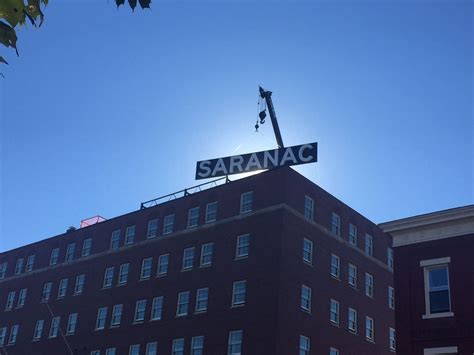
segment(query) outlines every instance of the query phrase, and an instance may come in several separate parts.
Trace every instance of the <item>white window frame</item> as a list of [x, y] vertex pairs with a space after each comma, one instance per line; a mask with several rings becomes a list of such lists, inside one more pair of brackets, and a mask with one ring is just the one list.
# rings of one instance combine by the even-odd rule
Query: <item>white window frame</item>
[[135, 241], [136, 231], [136, 227], [135, 225], [131, 225], [126, 228], [125, 239], [125, 245], [130, 245], [134, 243]]
[[182, 271], [188, 270], [192, 270], [194, 265], [195, 247], [188, 247], [183, 250], [182, 269]]
[[310, 338], [303, 335], [300, 335], [299, 338], [299, 350], [298, 354], [301, 355], [309, 355], [310, 353]]
[[[366, 316], [365, 327], [365, 336], [366, 340], [373, 342], [374, 342], [375, 338], [374, 328], [375, 330], [374, 321], [372, 317]], [[368, 326], [370, 323], [370, 327]]]
[[95, 327], [95, 330], [101, 330], [105, 329], [106, 324], [107, 312], [108, 307], [101, 307], [98, 309]]
[[392, 286], [388, 286], [388, 307], [391, 309], [395, 309], [395, 290]]
[[230, 355], [241, 355], [242, 351], [243, 334], [243, 330], [235, 330], [229, 332], [228, 345], [228, 349], [227, 354]]
[[60, 316], [55, 316], [57, 317], [53, 317], [51, 321], [50, 330], [48, 336], [48, 338], [56, 338], [58, 334], [60, 325]]
[[[357, 314], [357, 310], [350, 307], [348, 309], [348, 329], [350, 333], [357, 334], [358, 332], [358, 325]], [[353, 320], [351, 320], [351, 314], [353, 314], [354, 315]]]
[[145, 355], [157, 355], [157, 343], [156, 341], [154, 342], [148, 342], [146, 345]]
[[169, 214], [164, 217], [163, 224], [163, 232], [162, 234], [164, 235], [173, 233], [174, 228], [175, 214]]
[[254, 200], [253, 195], [253, 191], [246, 191], [248, 192], [244, 192], [241, 194], [240, 203], [240, 214], [248, 213], [253, 211], [253, 202]]
[[389, 328], [389, 349], [392, 351], [396, 351], [396, 332], [394, 328], [390, 327]]
[[0, 346], [3, 346], [5, 342], [6, 338], [7, 331], [7, 327], [5, 325], [4, 327], [0, 327]]
[[78, 295], [83, 293], [84, 292], [85, 282], [86, 277], [85, 274], [81, 274], [76, 276], [74, 291], [74, 295]]
[[116, 327], [120, 326], [123, 312], [123, 304], [115, 304], [112, 309], [112, 313], [110, 323], [110, 327]]
[[13, 325], [12, 325], [10, 332], [10, 335], [8, 341], [8, 345], [12, 345], [16, 343], [16, 341], [19, 329], [19, 325], [17, 324]]
[[198, 226], [199, 224], [200, 211], [200, 207], [198, 206], [191, 208], [188, 211], [188, 217], [187, 228], [194, 228]]
[[153, 263], [153, 258], [151, 257], [147, 257], [149, 258], [144, 258], [142, 261], [142, 265], [140, 275], [140, 280], [146, 280], [151, 278]]
[[[334, 325], [339, 326], [340, 322], [340, 306], [338, 301], [333, 299], [331, 299], [330, 302], [330, 323]], [[335, 319], [333, 319], [333, 315], [335, 315]], [[332, 307], [335, 306], [335, 308]]]
[[53, 248], [51, 251], [50, 260], [49, 264], [50, 266], [55, 265], [58, 263], [59, 259], [59, 248]]
[[0, 279], [4, 279], [5, 277], [8, 266], [8, 262], [4, 262], [0, 264]]
[[66, 262], [70, 262], [74, 260], [74, 256], [76, 247], [76, 243], [69, 243], [66, 248], [65, 261]]
[[330, 348], [329, 355], [339, 355], [339, 350], [335, 348], [331, 347]]
[[246, 280], [239, 280], [241, 281], [237, 281], [233, 282], [232, 300], [231, 305], [233, 307], [243, 306], [245, 305], [246, 297]]
[[84, 238], [83, 245], [81, 255], [83, 257], [89, 256], [91, 254], [92, 244], [92, 238], [86, 238], [85, 240]]
[[365, 253], [366, 255], [373, 256], [373, 236], [367, 233], [366, 232], [364, 239], [364, 247]]
[[444, 354], [442, 355], [453, 354], [458, 354], [458, 350], [457, 346], [449, 346], [451, 347], [433, 348], [424, 348], [424, 354], [422, 355], [437, 355]]
[[172, 355], [183, 355], [184, 353], [184, 338], [179, 338], [177, 339], [173, 339], [172, 346]]
[[139, 355], [140, 353], [140, 344], [132, 344], [131, 346], [130, 344], [129, 351], [129, 355]]
[[150, 318], [151, 321], [160, 320], [161, 320], [162, 316], [163, 307], [164, 301], [164, 296], [158, 296], [153, 298], [152, 302], [152, 306]]
[[110, 266], [112, 267], [108, 267], [105, 269], [103, 283], [102, 287], [103, 289], [112, 287], [115, 268], [114, 266]]
[[374, 278], [371, 274], [366, 272], [365, 275], [365, 295], [372, 298], [374, 297]]
[[331, 276], [337, 279], [340, 279], [340, 257], [335, 254], [331, 254], [331, 265], [330, 272]]
[[34, 266], [35, 256], [34, 254], [27, 256], [27, 260], [25, 268], [25, 272], [30, 272], [32, 271]]
[[[44, 320], [37, 320], [35, 324], [35, 327], [33, 335], [33, 340], [37, 340], [41, 339], [43, 333], [44, 325]], [[2, 345], [1, 343], [0, 341], [0, 345]]]
[[19, 290], [18, 299], [16, 308], [21, 308], [25, 305], [28, 288], [24, 288]]
[[7, 296], [7, 300], [5, 308], [5, 310], [11, 310], [13, 307], [15, 300], [16, 295], [16, 291], [10, 291]]
[[[422, 315], [422, 319], [427, 319], [449, 317], [453, 317], [454, 313], [452, 310], [451, 293], [450, 282], [449, 265], [452, 259], [448, 256], [449, 257], [445, 257], [420, 261], [420, 265], [423, 269], [424, 279], [425, 305], [425, 314]], [[447, 312], [431, 313], [430, 306], [430, 301], [429, 294], [430, 290], [429, 279], [429, 271], [440, 267], [446, 267], [447, 271], [448, 290], [450, 311]]]
[[191, 355], [203, 354], [204, 344], [204, 336], [196, 336], [191, 338]]
[[158, 235], [158, 218], [156, 218], [148, 221], [147, 230], [147, 239], [151, 239], [157, 237]]
[[250, 244], [250, 235], [251, 234], [248, 233], [237, 236], [236, 249], [236, 259], [241, 259], [246, 258], [249, 256]]
[[[357, 266], [353, 264], [349, 263], [348, 266], [348, 284], [355, 289], [357, 289], [358, 279], [357, 275], [358, 273]], [[351, 275], [351, 270], [354, 270], [354, 275]]]
[[305, 218], [309, 220], [314, 221], [314, 199], [310, 197], [307, 195], [305, 195], [304, 204], [304, 214]]
[[51, 296], [52, 286], [52, 282], [47, 282], [43, 284], [41, 302], [48, 302]]
[[146, 313], [147, 299], [136, 300], [136, 305], [134, 315], [134, 323], [143, 323], [145, 320]]
[[357, 233], [357, 226], [351, 223], [349, 223], [349, 231], [348, 238], [349, 244], [354, 245], [352, 246], [357, 246], [358, 242]]
[[57, 297], [58, 299], [63, 298], [65, 297], [67, 293], [68, 279], [69, 278], [62, 278], [59, 283]]
[[24, 262], [24, 258], [22, 257], [21, 257], [16, 260], [14, 275], [18, 275], [22, 273], [23, 271]]
[[392, 248], [388, 247], [387, 250], [387, 265], [389, 269], [393, 271], [394, 269], [394, 253]]
[[[206, 205], [206, 212], [205, 223], [209, 223], [214, 222], [217, 220], [217, 214], [218, 202], [216, 201], [212, 202], [211, 202]], [[214, 209], [215, 207], [215, 210], [211, 210], [211, 208]]]
[[[110, 348], [107, 348], [105, 352], [105, 355], [116, 355], [116, 348], [114, 347]], [[100, 355], [100, 351], [99, 350], [99, 355]]]
[[[312, 265], [313, 263], [313, 241], [310, 240], [306, 238], [303, 238], [303, 253], [302, 258], [305, 263]], [[308, 251], [307, 247], [308, 245], [309, 249]]]
[[[169, 259], [170, 255], [169, 253], [165, 254], [162, 254], [159, 256], [157, 270], [157, 276], [163, 276], [167, 275], [169, 263]], [[162, 271], [162, 268], [164, 268], [164, 271]]]
[[200, 267], [207, 267], [212, 265], [214, 243], [210, 242], [212, 243], [207, 243], [202, 245], [201, 248]]
[[121, 231], [119, 228], [118, 230], [114, 230], [111, 235], [110, 248], [112, 250], [116, 250], [120, 248], [120, 245]]
[[209, 288], [201, 288], [196, 291], [196, 296], [195, 313], [200, 313], [207, 312], [208, 306], [209, 292]]
[[332, 212], [331, 217], [331, 232], [332, 234], [337, 236], [341, 236], [341, 219], [338, 213]]
[[311, 288], [303, 284], [302, 284], [301, 288], [301, 292], [300, 307], [303, 310], [310, 313], [311, 311], [312, 296], [312, 292]]
[[78, 317], [78, 313], [72, 313], [68, 315], [68, 320], [66, 328], [66, 335], [69, 335], [74, 334], [76, 329]]
[[178, 294], [178, 299], [176, 313], [176, 317], [183, 317], [188, 315], [189, 311], [190, 296], [190, 292], [188, 291], [183, 291]]
[[128, 279], [130, 264], [128, 263], [124, 263], [126, 264], [121, 264], [119, 268], [119, 273], [117, 283], [119, 285], [126, 285], [128, 281]]

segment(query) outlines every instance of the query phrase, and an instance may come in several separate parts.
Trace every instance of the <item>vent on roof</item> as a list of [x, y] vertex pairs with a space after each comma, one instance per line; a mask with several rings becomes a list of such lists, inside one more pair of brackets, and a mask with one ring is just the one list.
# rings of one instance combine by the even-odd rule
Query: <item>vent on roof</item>
[[76, 230], [76, 227], [72, 226], [71, 226], [67, 229], [67, 233], [71, 232]]

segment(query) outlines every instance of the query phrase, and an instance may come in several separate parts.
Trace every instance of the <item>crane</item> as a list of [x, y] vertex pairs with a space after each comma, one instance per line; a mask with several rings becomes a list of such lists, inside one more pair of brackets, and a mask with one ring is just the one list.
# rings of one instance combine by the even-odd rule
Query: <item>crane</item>
[[[279, 148], [284, 148], [284, 146], [277, 119], [274, 108], [271, 96], [273, 92], [269, 91], [265, 91], [260, 85], [259, 90], [260, 98], [264, 100], [265, 106], [259, 113], [260, 124], [263, 124], [265, 122], [266, 112], [267, 107], [269, 112], [277, 144]], [[257, 132], [259, 127], [258, 119], [255, 127]]]

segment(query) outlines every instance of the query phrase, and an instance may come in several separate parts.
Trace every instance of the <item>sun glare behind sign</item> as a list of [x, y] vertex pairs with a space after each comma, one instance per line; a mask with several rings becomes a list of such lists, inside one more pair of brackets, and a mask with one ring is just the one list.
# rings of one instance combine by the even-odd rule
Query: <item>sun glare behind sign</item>
[[210, 160], [198, 161], [196, 169], [196, 179], [204, 179], [255, 171], [258, 170], [271, 169], [284, 166], [298, 165], [317, 162], [317, 143], [310, 143], [301, 145], [271, 150], [258, 152], [215, 159]]

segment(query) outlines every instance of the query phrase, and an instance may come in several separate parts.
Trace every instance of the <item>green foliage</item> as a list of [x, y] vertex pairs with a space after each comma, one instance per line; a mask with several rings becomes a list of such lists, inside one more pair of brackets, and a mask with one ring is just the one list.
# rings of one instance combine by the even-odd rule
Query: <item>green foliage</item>
[[[17, 45], [17, 36], [15, 31], [15, 27], [25, 25], [28, 21], [35, 27], [40, 27], [42, 24], [44, 19], [44, 15], [41, 8], [47, 5], [49, 0], [0, 0], [0, 43], [7, 47], [11, 47], [15, 49], [17, 56], [19, 55]], [[138, 0], [139, 3], [142, 9], [150, 8], [151, 0]], [[137, 0], [132, 0], [128, 0], [129, 6], [133, 11], [137, 5]], [[117, 7], [124, 4], [126, 0], [115, 0]], [[0, 55], [0, 63], [7, 64], [9, 63]]]

